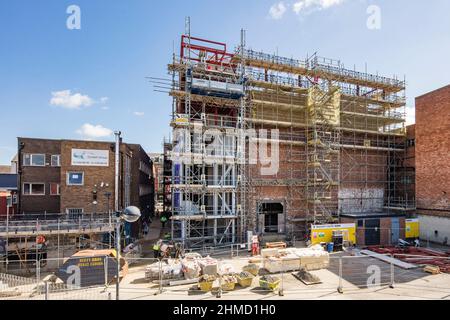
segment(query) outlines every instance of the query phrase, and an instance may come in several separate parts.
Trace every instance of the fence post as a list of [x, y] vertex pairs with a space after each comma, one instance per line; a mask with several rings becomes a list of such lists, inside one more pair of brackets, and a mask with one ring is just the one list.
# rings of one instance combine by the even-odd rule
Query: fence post
[[284, 262], [285, 261], [281, 260], [281, 265], [282, 269], [281, 272], [282, 270], [281, 277], [281, 288], [279, 288], [279, 292], [278, 293], [280, 297], [283, 297], [284, 295], [284, 269], [285, 271], [284, 266]]
[[163, 276], [162, 267], [162, 260], [163, 259], [159, 260], [159, 294], [162, 294], [163, 292], [163, 287], [162, 283], [163, 279], [162, 274]]
[[108, 269], [108, 256], [105, 256], [104, 267], [105, 279], [104, 277], [105, 283], [105, 287], [108, 287], [108, 272], [109, 274]]
[[218, 264], [217, 266], [218, 270], [219, 282], [219, 287], [218, 292], [216, 297], [218, 298], [222, 298], [222, 276], [220, 270], [220, 260], [218, 260]]
[[338, 293], [343, 294], [343, 284], [342, 280], [343, 270], [342, 257], [340, 257], [339, 260], [339, 283], [338, 290], [337, 288]]
[[[390, 286], [388, 286], [392, 289], [394, 289], [395, 281], [395, 268], [393, 260], [391, 260], [390, 268], [391, 270], [390, 269], [391, 275]], [[394, 254], [391, 254], [391, 258], [394, 259]]]
[[40, 261], [36, 260], [36, 274], [37, 282], [39, 285], [40, 279]]
[[57, 263], [59, 269], [60, 265], [60, 218], [58, 218], [58, 228], [57, 233], [58, 231], [57, 246], [57, 254], [58, 260], [57, 260], [58, 262]]

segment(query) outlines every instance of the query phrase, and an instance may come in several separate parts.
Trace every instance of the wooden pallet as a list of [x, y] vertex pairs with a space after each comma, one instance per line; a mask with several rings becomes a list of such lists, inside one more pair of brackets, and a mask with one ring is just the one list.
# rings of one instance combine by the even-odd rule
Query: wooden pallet
[[426, 267], [425, 265], [424, 271], [433, 275], [440, 274], [441, 272], [439, 267], [438, 266], [434, 266], [428, 265]]
[[287, 244], [283, 242], [270, 242], [266, 243], [266, 248], [269, 249], [285, 249], [287, 248]]

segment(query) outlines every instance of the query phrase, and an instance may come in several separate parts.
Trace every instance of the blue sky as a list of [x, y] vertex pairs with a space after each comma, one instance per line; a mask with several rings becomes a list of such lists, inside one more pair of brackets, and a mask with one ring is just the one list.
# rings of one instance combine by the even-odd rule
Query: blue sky
[[[166, 66], [170, 60], [174, 45], [178, 52], [180, 34], [184, 32], [184, 16], [191, 16], [192, 34], [198, 36], [228, 43], [231, 49], [238, 44], [241, 27], [247, 29], [247, 45], [253, 49], [301, 58], [316, 51], [322, 56], [339, 59], [350, 69], [354, 66], [363, 71], [367, 62], [369, 72], [391, 76], [395, 74], [408, 77], [408, 106], [414, 107], [414, 97], [450, 83], [450, 18], [450, 0], [421, 1], [399, 0], [244, 0], [217, 1], [213, 0], [177, 1], [132, 0], [124, 1], [94, 0], [13, 0], [0, 0], [0, 145], [0, 164], [7, 164], [16, 152], [16, 136], [31, 137], [79, 139], [96, 137], [101, 140], [113, 138], [107, 134], [118, 129], [123, 132], [125, 141], [142, 144], [148, 152], [160, 152], [163, 137], [170, 134], [169, 120], [171, 109], [171, 99], [163, 93], [154, 92], [145, 76], [167, 77]], [[81, 30], [70, 30], [66, 28], [67, 7], [74, 4], [81, 8]], [[367, 7], [377, 5], [381, 11], [381, 28], [376, 30], [367, 29]], [[411, 122], [413, 115], [411, 111], [409, 117]]]

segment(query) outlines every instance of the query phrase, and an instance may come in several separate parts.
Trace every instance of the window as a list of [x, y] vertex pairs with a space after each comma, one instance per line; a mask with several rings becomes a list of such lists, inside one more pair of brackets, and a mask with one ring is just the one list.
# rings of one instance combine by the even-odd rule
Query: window
[[25, 154], [23, 160], [23, 165], [26, 166], [45, 166], [45, 154]]
[[50, 183], [50, 195], [60, 195], [60, 184], [56, 183]]
[[68, 172], [67, 177], [67, 185], [74, 186], [80, 186], [84, 185], [84, 173], [82, 172]]
[[81, 217], [84, 211], [84, 209], [82, 208], [67, 208], [66, 211], [70, 219], [73, 219]]
[[7, 207], [12, 207], [13, 205], [17, 205], [17, 195], [13, 194], [15, 195], [9, 196], [7, 198]]
[[45, 195], [45, 184], [43, 183], [24, 183], [23, 188], [23, 195]]
[[60, 167], [60, 155], [52, 155], [51, 158], [51, 166], [54, 167]]

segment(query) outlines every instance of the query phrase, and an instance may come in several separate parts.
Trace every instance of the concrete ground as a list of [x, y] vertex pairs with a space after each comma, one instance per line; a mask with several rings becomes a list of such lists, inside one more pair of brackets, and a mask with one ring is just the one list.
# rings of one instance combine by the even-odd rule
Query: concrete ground
[[[421, 268], [410, 270], [405, 270], [398, 268], [394, 268], [394, 277], [395, 281], [394, 288], [390, 288], [391, 278], [391, 265], [376, 259], [368, 257], [352, 257], [342, 255], [333, 255], [329, 268], [310, 272], [320, 278], [323, 283], [316, 285], [308, 286], [299, 281], [290, 273], [276, 275], [282, 280], [284, 296], [279, 296], [278, 292], [268, 292], [259, 288], [257, 277], [253, 282], [252, 287], [243, 289], [238, 287], [232, 292], [224, 292], [221, 299], [226, 300], [278, 300], [282, 299], [293, 300], [301, 299], [326, 300], [380, 300], [441, 299], [450, 300], [450, 274], [431, 275], [423, 272]], [[159, 294], [159, 286], [150, 284], [143, 278], [144, 266], [140, 266], [132, 269], [121, 285], [121, 298], [125, 300], [218, 300], [215, 294], [199, 292], [195, 284], [172, 287], [164, 287], [162, 294]], [[248, 259], [241, 258], [224, 260], [223, 263], [232, 263], [238, 271], [248, 263]], [[368, 286], [367, 282], [374, 269], [380, 272], [380, 286]], [[343, 256], [343, 264], [342, 279], [343, 294], [336, 292], [339, 285], [339, 256]]]
[[[269, 292], [259, 288], [258, 278], [255, 278], [250, 288], [241, 288], [237, 286], [235, 291], [229, 292], [224, 292], [220, 299], [213, 293], [204, 293], [199, 291], [196, 284], [192, 284], [170, 287], [163, 287], [161, 294], [159, 285], [151, 283], [145, 279], [145, 267], [157, 261], [152, 259], [142, 259], [131, 265], [128, 274], [121, 283], [120, 290], [120, 296], [121, 300], [250, 300], [385, 300], [450, 300], [450, 274], [429, 275], [420, 268], [406, 270], [394, 267], [394, 287], [390, 288], [392, 277], [392, 270], [391, 265], [377, 259], [365, 256], [358, 257], [351, 256], [347, 253], [340, 253], [331, 255], [329, 268], [310, 272], [320, 278], [321, 284], [307, 286], [295, 278], [291, 272], [275, 275], [281, 279], [284, 296], [280, 296], [278, 292]], [[75, 290], [50, 294], [49, 300], [86, 300], [115, 299], [115, 287], [111, 285], [108, 289], [102, 288]], [[231, 260], [229, 256], [219, 260], [221, 264], [232, 264], [238, 273], [244, 265], [248, 264], [248, 257], [233, 258]], [[339, 281], [339, 261], [342, 257], [342, 283], [343, 293], [338, 293]], [[379, 274], [380, 283], [371, 281], [374, 274]], [[25, 294], [11, 299], [30, 299]], [[32, 296], [32, 299], [44, 300], [44, 296]]]

